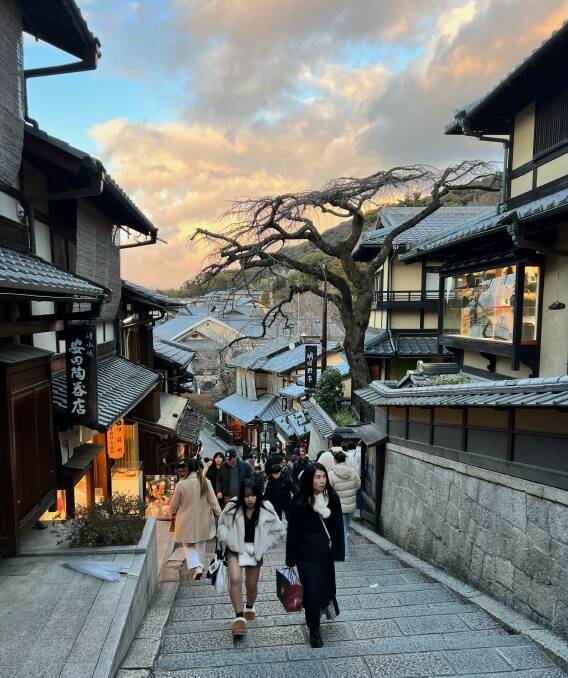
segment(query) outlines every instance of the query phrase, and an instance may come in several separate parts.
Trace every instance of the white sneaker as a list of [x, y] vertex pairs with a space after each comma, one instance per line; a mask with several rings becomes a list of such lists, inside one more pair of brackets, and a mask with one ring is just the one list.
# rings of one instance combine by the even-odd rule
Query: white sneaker
[[255, 620], [256, 616], [256, 611], [254, 606], [253, 604], [252, 608], [249, 608], [245, 606], [244, 612], [244, 616], [247, 621], [251, 621]]

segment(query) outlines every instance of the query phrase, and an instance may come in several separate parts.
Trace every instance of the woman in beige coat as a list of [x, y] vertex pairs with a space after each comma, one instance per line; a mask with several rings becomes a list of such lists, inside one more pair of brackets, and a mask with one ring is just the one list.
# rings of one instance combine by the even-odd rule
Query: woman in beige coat
[[356, 498], [357, 492], [361, 486], [361, 482], [360, 477], [353, 464], [347, 461], [346, 455], [343, 451], [339, 451], [334, 454], [335, 463], [328, 475], [330, 484], [338, 494], [341, 504], [343, 516], [344, 528], [345, 552], [345, 558], [349, 557], [349, 545], [348, 540], [350, 524], [356, 508]]
[[170, 505], [170, 515], [176, 517], [175, 532], [175, 541], [183, 544], [188, 568], [193, 571], [193, 579], [200, 579], [203, 573], [206, 542], [215, 536], [216, 529], [214, 515], [219, 516], [222, 512], [210, 481], [203, 476], [199, 463], [196, 459], [188, 459], [188, 477], [178, 482]]

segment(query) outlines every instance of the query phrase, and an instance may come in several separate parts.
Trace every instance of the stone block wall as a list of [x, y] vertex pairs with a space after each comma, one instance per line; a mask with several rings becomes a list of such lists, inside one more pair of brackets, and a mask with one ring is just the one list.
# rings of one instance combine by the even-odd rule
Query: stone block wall
[[399, 446], [390, 444], [386, 447], [386, 458], [380, 526], [383, 534], [401, 547], [438, 566], [514, 609], [568, 638], [568, 492]]

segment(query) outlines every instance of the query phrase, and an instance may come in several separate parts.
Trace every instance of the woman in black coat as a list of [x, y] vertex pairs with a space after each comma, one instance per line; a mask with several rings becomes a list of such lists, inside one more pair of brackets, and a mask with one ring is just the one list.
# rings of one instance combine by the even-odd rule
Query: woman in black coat
[[322, 647], [323, 643], [320, 633], [320, 618], [322, 613], [332, 606], [335, 614], [339, 613], [336, 597], [336, 589], [334, 561], [344, 561], [344, 536], [342, 511], [339, 498], [329, 483], [325, 467], [318, 463], [307, 465], [300, 479], [300, 489], [291, 501], [288, 514], [288, 527], [286, 549], [286, 565], [290, 567], [297, 566], [300, 580], [304, 588], [303, 604], [305, 612], [306, 623], [310, 631], [310, 643], [312, 647]]

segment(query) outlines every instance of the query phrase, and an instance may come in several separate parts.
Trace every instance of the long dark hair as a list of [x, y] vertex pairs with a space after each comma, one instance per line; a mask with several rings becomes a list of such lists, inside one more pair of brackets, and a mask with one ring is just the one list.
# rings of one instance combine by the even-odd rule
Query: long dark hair
[[194, 457], [195, 458], [190, 458], [187, 462], [188, 473], [196, 473], [200, 483], [200, 496], [202, 497], [206, 495], [207, 491], [207, 480], [204, 476], [198, 459]]
[[308, 464], [302, 473], [299, 480], [300, 486], [298, 491], [294, 498], [296, 502], [302, 505], [308, 504], [313, 507], [314, 499], [314, 489], [313, 484], [316, 471], [324, 471], [326, 475], [326, 485], [324, 489], [330, 499], [338, 496], [330, 483], [326, 467], [318, 462]]
[[255, 525], [257, 524], [261, 508], [269, 510], [264, 503], [264, 497], [261, 490], [252, 479], [247, 478], [240, 483], [238, 496], [230, 501], [232, 505], [230, 509], [233, 513], [233, 522], [235, 521], [237, 512], [239, 507], [241, 508], [244, 514], [246, 509], [245, 500], [245, 495], [251, 496], [255, 496], [257, 499], [252, 517], [252, 519]]

